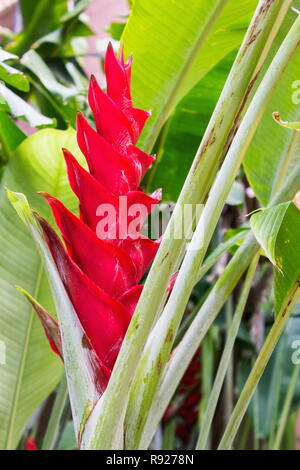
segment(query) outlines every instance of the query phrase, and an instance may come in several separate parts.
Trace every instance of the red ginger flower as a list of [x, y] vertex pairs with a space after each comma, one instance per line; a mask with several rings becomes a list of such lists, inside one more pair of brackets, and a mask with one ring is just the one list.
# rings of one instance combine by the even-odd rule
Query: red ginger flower
[[[140, 181], [155, 158], [141, 151], [135, 144], [150, 113], [133, 107], [130, 91], [131, 57], [125, 64], [122, 51], [119, 60], [115, 55], [110, 44], [107, 50], [105, 61], [105, 72], [107, 80], [107, 94], [102, 90], [94, 77], [91, 78], [88, 96], [89, 103], [94, 115], [97, 131], [92, 128], [80, 113], [77, 118], [77, 138], [78, 144], [87, 161], [89, 172], [82, 168], [69, 151], [63, 150], [70, 184], [79, 201], [80, 218], [76, 217], [57, 199], [47, 194], [42, 193], [50, 206], [63, 239], [64, 245], [57, 234], [45, 221], [41, 220], [44, 235], [62, 280], [90, 345], [97, 357], [101, 369], [100, 386], [103, 391], [107, 384], [122, 342], [142, 289], [139, 283], [143, 275], [156, 254], [159, 244], [139, 234], [121, 236], [121, 220], [132, 223], [136, 230], [140, 231], [143, 220], [162, 196], [159, 191], [148, 197], [140, 188]], [[106, 224], [108, 231], [98, 230], [99, 222], [105, 222], [104, 215], [99, 209], [103, 204], [114, 209], [117, 216], [114, 222]], [[120, 198], [125, 198], [127, 208], [125, 214], [120, 205]], [[135, 211], [129, 210], [134, 205]], [[137, 211], [141, 217], [136, 218]]]

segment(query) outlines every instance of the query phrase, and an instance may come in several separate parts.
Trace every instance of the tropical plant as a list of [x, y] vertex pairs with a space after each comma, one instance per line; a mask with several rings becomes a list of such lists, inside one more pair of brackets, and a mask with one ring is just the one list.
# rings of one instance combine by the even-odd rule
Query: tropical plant
[[[82, 33], [70, 26], [81, 22], [80, 15], [88, 2], [77, 1], [69, 12], [64, 1], [53, 2], [53, 23], [46, 21], [46, 38], [41, 40], [37, 19], [20, 34], [6, 42], [0, 65], [0, 75], [6, 81], [0, 135], [7, 162], [3, 171], [0, 204], [1, 335], [3, 363], [0, 367], [0, 444], [2, 448], [53, 449], [230, 449], [295, 448], [295, 423], [300, 400], [299, 355], [300, 217], [299, 116], [300, 4], [298, 0], [243, 0], [185, 1], [134, 0], [125, 28], [114, 25], [109, 29], [121, 42], [118, 56], [109, 44], [104, 62], [106, 92], [92, 76], [87, 99], [93, 116], [86, 107], [84, 89], [53, 76], [58, 70], [53, 63], [45, 64], [44, 58], [67, 47], [58, 40], [72, 30], [75, 37]], [[55, 118], [62, 130], [43, 129], [26, 138], [8, 112], [17, 118], [9, 101], [12, 86], [27, 92], [28, 76], [44, 119]], [[25, 23], [32, 18], [40, 17], [46, 1], [29, 13], [24, 2], [20, 2]], [[7, 61], [18, 60], [12, 54], [23, 55], [12, 73]], [[75, 108], [81, 109], [76, 118], [76, 131], [65, 126], [75, 123]], [[37, 407], [43, 412], [27, 424]], [[18, 102], [24, 115], [28, 102]], [[60, 66], [69, 71], [64, 55]], [[85, 86], [87, 80], [76, 62]], [[55, 221], [61, 235], [52, 228]], [[40, 431], [45, 421], [47, 431]]]

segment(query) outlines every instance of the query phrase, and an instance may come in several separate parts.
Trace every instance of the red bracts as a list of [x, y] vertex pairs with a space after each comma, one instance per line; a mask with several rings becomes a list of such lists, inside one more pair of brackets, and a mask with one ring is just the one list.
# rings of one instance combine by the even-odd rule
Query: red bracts
[[45, 238], [55, 262], [59, 273], [87, 338], [96, 355], [103, 373], [109, 378], [132, 315], [142, 290], [140, 280], [156, 254], [159, 244], [139, 234], [143, 222], [162, 195], [159, 190], [150, 197], [141, 190], [140, 185], [142, 178], [155, 158], [136, 147], [136, 142], [150, 113], [133, 107], [130, 91], [131, 59], [124, 63], [123, 53], [117, 59], [110, 44], [105, 57], [105, 72], [107, 80], [107, 94], [102, 90], [94, 77], [91, 78], [88, 96], [89, 103], [94, 115], [97, 130], [93, 130], [81, 113], [77, 118], [77, 142], [86, 159], [89, 171], [80, 166], [77, 161], [67, 149], [64, 153], [70, 185], [79, 200], [80, 219], [71, 213], [60, 201], [50, 195], [42, 193], [51, 208], [64, 242], [62, 242], [54, 230], [46, 223], [41, 222]]

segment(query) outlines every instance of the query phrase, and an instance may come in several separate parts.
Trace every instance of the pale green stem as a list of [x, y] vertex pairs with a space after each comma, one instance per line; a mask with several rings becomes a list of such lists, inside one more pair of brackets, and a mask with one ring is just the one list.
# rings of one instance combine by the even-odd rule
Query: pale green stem
[[233, 183], [251, 141], [281, 76], [298, 47], [300, 38], [300, 19], [297, 19], [276, 54], [252, 100], [237, 132], [222, 166], [216, 177], [211, 189], [206, 203], [177, 277], [175, 284], [163, 313], [155, 327], [143, 354], [131, 393], [126, 422], [126, 448], [138, 448], [147, 418], [146, 412], [150, 408], [166, 363], [169, 357], [173, 342], [193, 287], [197, 279], [197, 274], [201, 265]]
[[246, 238], [247, 231], [243, 231], [238, 233], [229, 239], [222, 243], [220, 243], [206, 259], [202, 266], [201, 266], [197, 275], [197, 282], [199, 282], [208, 271], [212, 268], [219, 258], [223, 253], [231, 248], [236, 244], [240, 244]]
[[249, 432], [251, 428], [251, 423], [249, 419], [247, 419], [244, 424], [241, 434], [241, 436], [239, 444], [239, 450], [244, 450], [247, 443], [248, 435], [249, 437]]
[[[196, 351], [209, 328], [237, 284], [245, 270], [248, 268], [253, 258], [259, 251], [260, 247], [253, 235], [250, 232], [247, 237], [230, 262], [205, 301], [181, 342], [173, 353], [160, 384], [160, 387], [151, 408], [148, 412], [148, 417], [140, 447], [143, 448], [148, 448], [156, 428], [168, 404]], [[275, 194], [268, 207], [270, 207], [293, 198], [300, 186], [300, 165], [294, 167], [291, 173], [286, 179], [284, 185], [279, 192]]]
[[67, 383], [65, 375], [64, 375], [62, 380], [58, 386], [56, 395], [46, 433], [43, 440], [42, 446], [42, 450], [53, 450], [55, 445], [59, 430], [61, 417], [66, 404], [68, 393]]
[[274, 442], [273, 450], [278, 450], [280, 449], [283, 436], [286, 426], [290, 412], [292, 401], [296, 388], [298, 380], [300, 373], [300, 363], [295, 365], [293, 373], [289, 384], [282, 411], [280, 418], [278, 427], [276, 435]]
[[174, 417], [169, 420], [166, 424], [164, 428], [163, 441], [163, 449], [166, 450], [173, 450], [174, 448], [175, 437], [176, 425], [176, 418]]
[[[203, 342], [201, 350], [201, 372], [202, 370], [201, 379], [201, 399], [199, 413], [199, 422], [201, 422], [211, 393], [213, 374], [214, 355], [212, 330], [209, 330]], [[207, 447], [209, 450], [210, 446], [210, 436], [208, 433]]]
[[272, 354], [284, 329], [292, 311], [300, 295], [300, 287], [297, 282], [285, 305], [277, 316], [260, 352], [254, 365], [244, 386], [238, 401], [233, 412], [230, 420], [226, 428], [218, 448], [220, 450], [227, 450], [231, 449], [233, 442], [242, 420], [245, 414], [251, 399], [259, 381]]
[[247, 274], [235, 313], [234, 317], [229, 330], [227, 339], [222, 356], [220, 361], [212, 390], [207, 404], [206, 411], [202, 422], [201, 429], [196, 449], [201, 450], [206, 450], [207, 440], [221, 391], [223, 385], [224, 379], [230, 360], [242, 317], [249, 294], [259, 258], [259, 253], [254, 258], [248, 270]]

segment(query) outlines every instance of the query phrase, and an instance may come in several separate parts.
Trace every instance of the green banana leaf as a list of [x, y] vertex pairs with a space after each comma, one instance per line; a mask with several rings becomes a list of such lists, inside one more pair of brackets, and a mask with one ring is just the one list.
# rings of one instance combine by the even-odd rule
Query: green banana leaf
[[[272, 117], [273, 112], [280, 112], [286, 121], [293, 122], [299, 121], [300, 117], [299, 98], [297, 98], [297, 89], [299, 94], [299, 82], [296, 88], [300, 65], [300, 50], [298, 49], [289, 64], [282, 77], [262, 119], [257, 131], [251, 143], [244, 160], [244, 168], [248, 179], [257, 197], [262, 204], [266, 205], [272, 194], [276, 193], [286, 175], [299, 160], [300, 148], [300, 133], [296, 131], [279, 126]], [[280, 44], [297, 15], [295, 11], [290, 10], [274, 43], [268, 62]], [[293, 3], [300, 9], [300, 0]]]
[[141, 143], [146, 150], [150, 150], [162, 126], [176, 105], [188, 91], [222, 59], [231, 51], [237, 48], [240, 44], [255, 8], [258, 4], [256, 0], [225, 1], [209, 0], [192, 0], [188, 2], [188, 6], [181, 0], [135, 0], [129, 19], [122, 36], [124, 42], [126, 54], [133, 53], [134, 61], [132, 83], [132, 92], [135, 99], [135, 105], [143, 108], [152, 110], [152, 116], [149, 120], [141, 138]]

